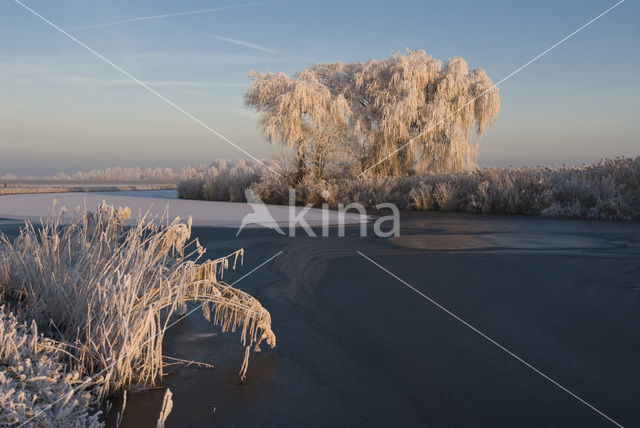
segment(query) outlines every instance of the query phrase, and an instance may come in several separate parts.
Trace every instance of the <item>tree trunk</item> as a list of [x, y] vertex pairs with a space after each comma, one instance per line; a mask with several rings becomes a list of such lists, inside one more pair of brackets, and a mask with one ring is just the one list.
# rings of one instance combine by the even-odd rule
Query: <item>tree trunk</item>
[[304, 148], [302, 142], [300, 142], [297, 149], [297, 170], [295, 178], [295, 185], [301, 182], [305, 176], [307, 171], [306, 161], [305, 157]]

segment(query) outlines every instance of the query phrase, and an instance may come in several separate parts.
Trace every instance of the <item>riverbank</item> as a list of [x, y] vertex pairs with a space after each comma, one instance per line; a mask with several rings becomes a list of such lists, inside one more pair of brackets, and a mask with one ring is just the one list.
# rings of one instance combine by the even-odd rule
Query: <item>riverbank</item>
[[101, 183], [89, 183], [83, 182], [79, 183], [40, 181], [20, 181], [16, 182], [5, 183], [0, 186], [0, 195], [31, 194], [58, 193], [93, 192], [135, 191], [168, 190], [177, 188], [174, 183], [111, 183], [107, 184]]
[[254, 162], [244, 161], [238, 166], [228, 162], [216, 162], [207, 168], [184, 168], [177, 185], [178, 194], [181, 198], [192, 199], [244, 201], [244, 189], [250, 187], [253, 193], [268, 204], [290, 204], [290, 187], [295, 187], [295, 204], [319, 206], [324, 203], [335, 209], [340, 204], [358, 203], [369, 209], [381, 203], [394, 203], [399, 209], [446, 212], [493, 213], [608, 220], [640, 220], [640, 157], [632, 158], [619, 157], [581, 166], [503, 168], [494, 167], [452, 172], [402, 176], [342, 175], [322, 179], [309, 176], [300, 179], [285, 173], [279, 177]]

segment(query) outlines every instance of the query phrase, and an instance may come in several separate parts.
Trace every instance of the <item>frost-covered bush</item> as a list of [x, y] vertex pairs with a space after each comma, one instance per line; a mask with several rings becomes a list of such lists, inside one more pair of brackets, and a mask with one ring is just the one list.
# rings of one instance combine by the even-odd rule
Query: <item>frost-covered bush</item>
[[198, 168], [191, 166], [183, 169], [180, 174], [177, 184], [177, 192], [179, 198], [188, 199], [203, 199], [203, 193], [202, 191], [207, 172], [207, 168], [203, 167]]
[[[81, 377], [92, 376], [91, 391], [99, 399], [125, 388], [143, 388], [155, 385], [163, 376], [165, 364], [162, 351], [162, 340], [172, 315], [185, 314], [187, 302], [201, 302], [204, 317], [226, 331], [241, 330], [241, 343], [245, 348], [244, 361], [239, 375], [242, 379], [246, 373], [250, 347], [265, 341], [275, 347], [275, 336], [271, 329], [270, 314], [255, 298], [221, 281], [224, 271], [243, 259], [242, 249], [218, 259], [199, 262], [205, 251], [196, 241], [190, 242], [191, 223], [143, 218], [130, 227], [124, 226], [131, 213], [128, 208], [118, 209], [102, 204], [95, 213], [83, 212], [69, 225], [61, 224], [63, 211], [44, 220], [40, 227], [28, 223], [13, 242], [0, 233], [0, 296], [8, 307], [21, 321], [32, 322], [59, 344], [60, 357], [65, 363], [64, 371]], [[2, 376], [10, 376], [3, 365], [0, 370]]]
[[424, 210], [459, 211], [486, 213], [497, 212], [503, 213], [604, 219], [640, 220], [640, 157], [635, 159], [619, 158], [581, 167], [489, 168], [466, 172], [448, 173], [406, 177], [382, 178], [367, 178], [326, 183], [339, 191], [331, 198], [340, 202], [357, 201], [369, 206], [382, 202], [394, 202], [401, 208]]
[[[375, 176], [359, 178], [345, 177], [326, 179], [304, 178], [296, 184], [296, 203], [319, 205], [327, 202], [331, 207], [356, 202], [371, 207], [383, 202], [392, 202], [402, 209], [453, 211], [484, 213], [502, 213], [602, 219], [640, 220], [640, 157], [635, 159], [627, 158], [607, 159], [595, 164], [578, 167], [567, 167], [485, 168], [468, 171], [398, 177]], [[288, 177], [280, 177], [273, 174], [265, 174], [250, 185], [254, 193], [266, 203], [289, 204], [289, 188], [292, 182]], [[186, 175], [179, 187], [197, 188], [207, 182], [220, 180], [219, 185], [224, 185], [217, 175], [207, 176], [206, 171], [195, 171]], [[249, 179], [244, 178], [236, 183], [235, 188], [249, 187]], [[197, 197], [214, 200], [227, 200], [219, 193], [212, 198]], [[185, 190], [182, 197], [189, 197]]]
[[91, 383], [89, 378], [81, 376], [78, 372], [69, 369], [61, 356], [61, 344], [40, 335], [34, 321], [30, 327], [20, 321], [2, 306], [0, 310], [0, 426], [16, 427], [29, 420], [25, 426], [34, 427], [99, 427], [104, 425], [99, 421], [98, 401], [90, 389]]
[[219, 200], [223, 201], [240, 202], [246, 201], [244, 191], [253, 183], [259, 180], [265, 172], [266, 168], [261, 164], [253, 160], [240, 159], [236, 162], [225, 160], [217, 160], [207, 167], [202, 166], [198, 168], [188, 167], [182, 170], [177, 185], [178, 197], [186, 199]]

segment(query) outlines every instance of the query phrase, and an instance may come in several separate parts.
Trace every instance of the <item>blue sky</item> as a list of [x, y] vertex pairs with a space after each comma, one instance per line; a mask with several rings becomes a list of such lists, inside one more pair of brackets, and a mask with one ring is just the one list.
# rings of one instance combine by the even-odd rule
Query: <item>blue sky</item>
[[[271, 149], [262, 139], [256, 125], [257, 115], [242, 105], [249, 70], [294, 72], [318, 62], [363, 61], [388, 57], [393, 50], [423, 49], [439, 60], [461, 55], [472, 67], [483, 67], [495, 83], [612, 5], [615, 1], [349, 1], [181, 1], [137, 1], [23, 0], [30, 7], [124, 69], [259, 158], [268, 155]], [[221, 158], [247, 157], [55, 30], [11, 0], [1, 0], [0, 13], [0, 174], [39, 175], [112, 166], [165, 166], [177, 168]], [[493, 128], [479, 141], [479, 159], [481, 166], [580, 163], [607, 157], [640, 155], [640, 132], [638, 128], [640, 84], [640, 7], [636, 0], [627, 1], [501, 85], [501, 112]], [[144, 17], [213, 8], [220, 10], [86, 28], [82, 27]]]

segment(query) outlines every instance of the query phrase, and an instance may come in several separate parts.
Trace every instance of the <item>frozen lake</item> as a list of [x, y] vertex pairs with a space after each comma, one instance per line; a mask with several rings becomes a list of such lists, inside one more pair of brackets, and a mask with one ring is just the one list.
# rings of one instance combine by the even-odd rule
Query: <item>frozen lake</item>
[[[215, 370], [181, 368], [167, 377], [166, 383], [174, 393], [174, 409], [167, 426], [180, 426], [179, 421], [188, 421], [190, 426], [475, 426], [498, 427], [529, 426], [608, 426], [607, 420], [355, 253], [360, 251], [625, 426], [640, 426], [640, 364], [640, 338], [635, 327], [640, 326], [640, 224], [614, 223], [499, 216], [449, 214], [403, 213], [402, 237], [387, 239], [354, 236], [322, 238], [282, 237], [271, 231], [254, 229], [236, 239], [228, 229], [198, 227], [194, 232], [212, 256], [240, 247], [246, 248], [245, 267], [224, 279], [232, 281], [281, 250], [282, 256], [236, 285], [258, 297], [271, 314], [278, 344], [275, 349], [252, 355], [246, 384], [238, 384], [237, 377], [242, 351], [236, 335], [211, 336], [214, 330], [198, 311], [167, 332], [166, 355], [214, 363]], [[128, 409], [138, 417], [125, 418], [125, 426], [152, 426], [163, 393], [159, 391], [129, 396]]]
[[[93, 210], [104, 201], [115, 207], [130, 207], [134, 220], [148, 212], [153, 216], [160, 217], [166, 211], [169, 218], [179, 217], [184, 221], [191, 215], [194, 225], [238, 228], [241, 225], [244, 217], [255, 212], [251, 204], [226, 202], [190, 200], [177, 199], [176, 190], [150, 190], [146, 191], [84, 192], [64, 193], [0, 195], [0, 219], [28, 219], [36, 221], [47, 216], [55, 206], [55, 210], [66, 207], [65, 219], [70, 220], [78, 210]], [[266, 210], [253, 217], [263, 223], [274, 224], [282, 226], [288, 225], [290, 207], [284, 206], [266, 205]], [[303, 217], [311, 225], [322, 225], [322, 209], [310, 209]], [[368, 219], [354, 213], [345, 213], [345, 223], [359, 223]], [[333, 211], [328, 213], [328, 224], [335, 224], [338, 220], [338, 214]], [[294, 212], [299, 213], [304, 209], [301, 207], [293, 207]], [[257, 227], [250, 223], [245, 227]]]
[[[347, 237], [312, 238], [301, 235], [291, 238], [266, 229], [250, 229], [236, 237], [233, 229], [221, 227], [194, 227], [193, 233], [207, 249], [207, 256], [216, 257], [243, 246], [246, 252], [244, 267], [224, 274], [230, 283], [280, 251], [284, 253], [236, 286], [255, 295], [270, 312], [278, 346], [251, 356], [246, 383], [240, 384], [236, 376], [243, 357], [237, 334], [220, 335], [197, 311], [167, 331], [164, 353], [168, 356], [215, 364], [215, 369], [180, 368], [171, 372], [164, 383], [173, 391], [174, 406], [166, 427], [255, 426], [475, 426], [498, 427], [527, 426], [611, 426], [606, 419], [359, 255], [359, 251], [623, 425], [640, 427], [640, 364], [640, 223], [559, 220], [527, 217], [402, 212], [402, 236], [394, 238], [359, 237], [357, 225], [347, 226]], [[122, 427], [154, 427], [164, 393], [162, 389], [130, 394]], [[0, 229], [14, 237], [19, 226], [14, 222], [3, 222]]]

